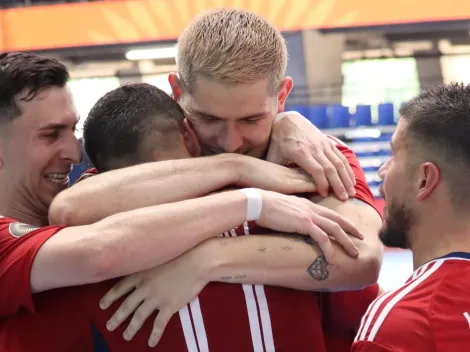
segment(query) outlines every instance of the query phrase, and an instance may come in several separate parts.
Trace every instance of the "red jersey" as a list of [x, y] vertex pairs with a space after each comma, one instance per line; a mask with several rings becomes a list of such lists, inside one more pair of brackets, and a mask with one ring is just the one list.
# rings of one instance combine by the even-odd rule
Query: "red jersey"
[[[320, 315], [318, 311], [318, 294], [314, 294], [282, 288], [259, 285], [231, 285], [212, 283], [194, 301], [179, 312], [187, 348], [197, 350], [197, 346], [208, 346], [216, 350], [253, 350], [257, 351], [272, 350], [303, 350], [309, 347], [317, 351], [324, 350]], [[344, 351], [349, 350], [361, 319], [370, 303], [377, 297], [378, 285], [374, 285], [366, 289], [349, 292], [323, 293], [322, 296], [328, 304], [322, 304], [323, 316], [327, 317], [325, 334], [328, 350], [339, 351], [340, 345]], [[374, 199], [367, 185], [364, 174], [355, 155], [345, 144], [333, 137], [329, 137], [347, 158], [356, 176], [357, 183], [356, 190], [358, 198], [375, 207]], [[175, 344], [181, 334], [175, 335], [167, 329], [164, 336], [173, 336], [172, 340]], [[90, 169], [80, 179], [96, 174], [97, 169]], [[221, 326], [232, 327], [235, 321], [238, 329], [225, 329], [221, 332]], [[240, 235], [238, 230], [224, 236]], [[237, 340], [237, 344], [227, 344], [232, 338]], [[288, 322], [297, 321], [295, 329]], [[231, 307], [227, 307], [226, 301], [232, 302]], [[227, 312], [223, 316], [219, 316], [221, 311]], [[103, 329], [106, 338], [108, 333]], [[104, 326], [103, 322], [97, 326]]]
[[371, 303], [377, 298], [379, 290], [379, 284], [374, 284], [364, 289], [355, 291], [349, 291], [326, 293], [322, 293], [320, 299], [320, 305], [322, 314], [325, 344], [327, 351], [342, 352], [349, 352], [354, 339], [360, 326], [361, 320]]
[[[300, 351], [308, 349], [318, 352], [326, 351], [324, 342], [317, 294], [284, 288], [259, 285], [239, 285], [220, 283], [210, 283], [199, 296], [173, 316], [158, 346], [151, 351], [199, 351], [218, 350], [229, 351]], [[102, 283], [67, 289], [52, 290], [34, 296], [37, 315], [23, 314], [0, 322], [0, 350], [17, 352], [22, 351], [84, 351], [92, 344], [98, 352], [97, 344], [101, 344], [113, 351], [137, 351], [146, 350], [154, 316], [150, 318], [132, 341], [126, 342], [121, 336], [128, 322], [112, 333], [108, 332], [105, 327], [106, 322], [112, 315], [123, 299], [104, 312], [100, 309], [98, 303], [101, 298], [114, 284], [117, 280], [111, 280]], [[354, 153], [342, 143], [333, 139], [338, 148], [347, 158], [356, 176], [356, 197], [374, 207], [374, 199], [367, 185], [364, 174]], [[246, 223], [244, 226], [223, 235], [225, 236], [248, 235], [251, 230]], [[41, 343], [29, 338], [29, 330], [36, 327]], [[29, 280], [30, 266], [25, 266], [22, 275]], [[58, 332], [51, 333], [50, 326], [56, 326]], [[10, 260], [22, 261], [21, 257], [12, 256]], [[62, 346], [67, 340], [71, 341], [67, 349]], [[37, 229], [38, 234], [45, 232], [47, 228]], [[28, 290], [20, 294], [30, 295], [29, 285]], [[0, 275], [0, 287], [4, 283]], [[39, 333], [42, 329], [48, 330], [43, 333]], [[74, 325], [68, 328], [72, 320]]]
[[18, 222], [13, 219], [0, 216], [0, 319], [9, 316], [14, 315], [21, 311], [34, 312], [34, 307], [30, 285], [30, 273], [34, 258], [37, 252], [44, 242], [63, 227], [57, 226], [50, 226], [40, 228]]
[[443, 257], [431, 261], [418, 268], [401, 288], [382, 294], [372, 303], [364, 317], [352, 348], [352, 352], [366, 352], [438, 351], [446, 352], [455, 351], [467, 351], [470, 345], [470, 253], [451, 253]]

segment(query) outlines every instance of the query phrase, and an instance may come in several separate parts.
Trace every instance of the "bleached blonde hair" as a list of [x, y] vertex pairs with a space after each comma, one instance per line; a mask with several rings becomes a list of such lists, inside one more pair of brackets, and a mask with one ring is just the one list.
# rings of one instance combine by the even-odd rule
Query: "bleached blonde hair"
[[193, 91], [195, 78], [199, 75], [229, 84], [250, 83], [262, 79], [270, 78], [270, 93], [275, 94], [279, 89], [286, 70], [287, 62], [287, 51], [284, 39], [279, 31], [266, 20], [254, 13], [238, 9], [219, 9], [206, 12], [194, 19], [185, 29], [179, 38], [177, 46], [177, 55], [176, 59], [179, 76], [183, 86], [191, 92]]

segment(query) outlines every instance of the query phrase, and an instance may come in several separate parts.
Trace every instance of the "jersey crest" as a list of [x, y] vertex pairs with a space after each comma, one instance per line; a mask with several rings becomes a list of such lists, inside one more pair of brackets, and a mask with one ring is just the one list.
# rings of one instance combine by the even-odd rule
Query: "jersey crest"
[[23, 223], [18, 222], [14, 222], [9, 224], [9, 232], [13, 237], [18, 238], [19, 238], [39, 228], [38, 226], [31, 225]]

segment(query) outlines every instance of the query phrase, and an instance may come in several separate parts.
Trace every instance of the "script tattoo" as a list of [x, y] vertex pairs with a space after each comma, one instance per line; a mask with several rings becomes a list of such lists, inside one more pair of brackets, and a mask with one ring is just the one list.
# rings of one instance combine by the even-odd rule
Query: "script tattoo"
[[323, 254], [322, 256], [317, 257], [314, 261], [307, 269], [307, 273], [314, 279], [318, 281], [322, 281], [327, 279], [329, 277], [329, 273], [327, 268], [328, 264]]
[[261, 253], [265, 253], [266, 251], [266, 247], [260, 247], [256, 250]]
[[237, 281], [248, 278], [247, 277], [247, 275], [239, 274], [232, 276], [226, 276], [220, 277], [219, 281], [222, 282], [230, 282], [235, 280], [236, 281]]

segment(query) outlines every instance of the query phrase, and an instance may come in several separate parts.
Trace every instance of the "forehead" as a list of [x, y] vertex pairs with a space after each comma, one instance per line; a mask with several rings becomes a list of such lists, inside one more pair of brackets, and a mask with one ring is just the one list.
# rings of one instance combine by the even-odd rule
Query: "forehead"
[[25, 92], [20, 93], [17, 99], [17, 103], [22, 115], [15, 120], [15, 124], [25, 127], [40, 128], [50, 124], [71, 125], [75, 125], [78, 121], [78, 113], [73, 100], [72, 94], [68, 86], [63, 87], [53, 87], [45, 89], [37, 94], [35, 98], [30, 101], [25, 101], [21, 100]]
[[193, 92], [192, 94], [185, 93], [182, 102], [183, 107], [191, 112], [201, 112], [221, 118], [230, 119], [235, 119], [262, 113], [269, 113], [273, 108], [275, 98], [269, 94], [268, 86], [269, 84], [268, 80], [262, 80], [247, 84], [229, 84], [220, 82], [202, 77], [198, 77], [195, 81]]
[[404, 118], [400, 117], [398, 121], [397, 126], [395, 130], [391, 139], [391, 142], [394, 147], [399, 147], [404, 145], [405, 141], [405, 139], [408, 123]]

